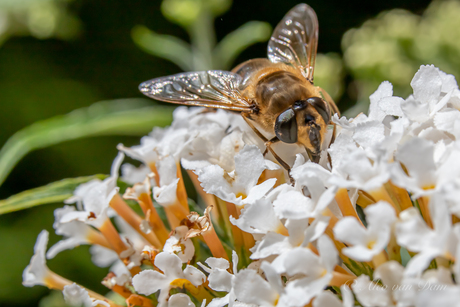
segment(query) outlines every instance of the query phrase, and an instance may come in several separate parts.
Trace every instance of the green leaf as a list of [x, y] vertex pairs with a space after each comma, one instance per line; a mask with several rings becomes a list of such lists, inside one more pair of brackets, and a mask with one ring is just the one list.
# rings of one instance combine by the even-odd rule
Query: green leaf
[[97, 175], [73, 178], [65, 179], [40, 187], [21, 192], [6, 199], [0, 201], [0, 214], [8, 213], [46, 204], [61, 202], [72, 196], [74, 191], [78, 185], [82, 184], [94, 179], [103, 179], [107, 177], [106, 175], [101, 175]]
[[214, 51], [214, 65], [215, 65], [223, 69], [229, 69], [235, 59], [241, 52], [254, 43], [267, 41], [270, 37], [272, 29], [269, 23], [257, 21], [249, 21], [223, 38], [221, 42], [217, 45]]
[[174, 107], [156, 105], [152, 106], [152, 102], [145, 99], [121, 99], [116, 100], [100, 102], [84, 108], [78, 109], [68, 114], [55, 117], [37, 122], [17, 132], [8, 140], [0, 151], [0, 185], [2, 184], [15, 165], [28, 153], [34, 150], [57, 144], [62, 142], [86, 137], [108, 135], [143, 135], [149, 132], [155, 126], [165, 126], [171, 123]]
[[174, 63], [185, 71], [193, 70], [193, 56], [189, 44], [174, 36], [157, 34], [144, 26], [137, 25], [133, 28], [131, 33], [133, 41], [146, 52], [155, 56], [166, 59]]

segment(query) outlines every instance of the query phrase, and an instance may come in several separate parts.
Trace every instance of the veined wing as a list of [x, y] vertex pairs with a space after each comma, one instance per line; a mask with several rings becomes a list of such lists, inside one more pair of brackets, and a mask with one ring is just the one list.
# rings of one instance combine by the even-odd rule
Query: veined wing
[[313, 76], [318, 38], [318, 22], [317, 17], [313, 9], [309, 6], [305, 4], [299, 4], [289, 11], [275, 29], [268, 45], [268, 58], [274, 63], [284, 63], [292, 65], [300, 70], [308, 80], [313, 81]]
[[243, 112], [252, 112], [255, 106], [240, 94], [239, 87], [241, 81], [241, 77], [233, 72], [214, 70], [212, 71], [203, 71], [182, 73], [170, 76], [153, 79], [142, 83], [139, 87], [140, 91], [147, 96], [157, 100], [178, 104], [215, 108], [219, 108]]

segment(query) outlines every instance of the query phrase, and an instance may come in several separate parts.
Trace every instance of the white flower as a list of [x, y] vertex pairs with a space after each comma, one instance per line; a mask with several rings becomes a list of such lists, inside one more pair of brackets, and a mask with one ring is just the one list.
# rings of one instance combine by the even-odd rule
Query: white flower
[[319, 294], [313, 302], [313, 307], [325, 307], [323, 306], [332, 307], [354, 307], [354, 299], [353, 294], [346, 284], [340, 287], [343, 303], [330, 291], [324, 291]]
[[393, 87], [391, 83], [387, 81], [383, 81], [380, 85], [376, 91], [370, 96], [369, 119], [378, 121], [379, 122], [383, 122], [383, 121], [387, 115], [400, 117], [404, 115], [402, 111], [400, 106], [403, 101], [403, 98], [393, 96]]
[[230, 221], [244, 231], [255, 235], [266, 234], [269, 232], [274, 232], [282, 234], [287, 236], [287, 231], [283, 224], [280, 220], [276, 215], [274, 210], [273, 205], [269, 200], [263, 198], [256, 201], [250, 206], [245, 207], [241, 212], [239, 219], [236, 219], [230, 216]]
[[334, 268], [338, 262], [338, 254], [333, 242], [329, 237], [322, 235], [317, 242], [319, 256], [314, 253], [309, 249], [300, 247], [291, 250], [282, 254], [272, 262], [271, 267], [279, 274], [285, 273], [288, 276], [295, 276], [295, 279], [286, 284], [285, 289], [288, 301], [287, 306], [302, 306], [308, 303], [312, 298], [317, 296], [329, 283], [332, 278]]
[[258, 185], [257, 184], [259, 177], [265, 169], [273, 169], [278, 168], [275, 164], [264, 159], [259, 149], [253, 145], [246, 145], [235, 157], [235, 170], [229, 173], [217, 165], [211, 165], [201, 169], [198, 173], [198, 178], [204, 190], [208, 193], [213, 194], [225, 201], [241, 206], [254, 203], [258, 199], [262, 198], [274, 185], [276, 181], [276, 178], [269, 179]]
[[364, 209], [368, 226], [366, 230], [354, 217], [345, 217], [337, 222], [334, 228], [334, 234], [337, 239], [345, 243], [353, 245], [354, 246], [342, 249], [343, 254], [353, 259], [360, 261], [370, 261], [375, 256], [382, 252], [389, 242], [392, 224], [396, 218], [394, 210], [391, 205], [383, 201], [381, 201]]
[[173, 231], [169, 238], [167, 240], [163, 248], [163, 251], [176, 254], [180, 258], [183, 263], [187, 263], [189, 261], [194, 257], [195, 253], [195, 249], [192, 241], [187, 238], [186, 237], [188, 230], [189, 230], [187, 226], [177, 226]]
[[[116, 184], [118, 176], [118, 171], [124, 157], [123, 153], [119, 153], [112, 164], [111, 176], [101, 182], [94, 182], [90, 185], [85, 187], [85, 192], [82, 197], [83, 211], [76, 211], [68, 212], [62, 217], [60, 222], [63, 223], [69, 222], [75, 220], [79, 220], [97, 228], [101, 227], [108, 218], [108, 210], [111, 199], [117, 194], [119, 189]], [[77, 191], [79, 191], [77, 187]]]
[[429, 228], [415, 207], [402, 211], [396, 224], [396, 234], [398, 244], [413, 252], [419, 253], [411, 259], [407, 265], [405, 273], [409, 276], [419, 274], [424, 270], [435, 257], [442, 256], [448, 259], [452, 259], [457, 247], [458, 241], [453, 232], [451, 218], [442, 195], [436, 194], [431, 197], [430, 210], [434, 229]]
[[216, 291], [223, 291], [229, 293], [223, 297], [219, 298], [215, 298], [209, 303], [208, 307], [222, 307], [228, 304], [230, 306], [235, 306], [234, 301], [235, 303], [236, 298], [233, 287], [233, 282], [237, 273], [238, 257], [234, 250], [232, 253], [232, 262], [233, 264], [232, 269], [233, 275], [228, 270], [230, 266], [229, 262], [226, 259], [210, 257], [205, 262], [209, 267], [209, 268], [200, 263], [198, 263], [202, 269], [209, 273], [208, 279], [210, 288]]
[[23, 273], [23, 282], [22, 282], [24, 286], [31, 287], [36, 285], [40, 285], [47, 286], [47, 279], [51, 273], [46, 264], [46, 259], [45, 254], [47, 246], [49, 234], [45, 229], [38, 235], [36, 243], [34, 247], [34, 254], [31, 259], [30, 263], [25, 269]]
[[163, 272], [163, 274], [157, 271], [151, 270], [145, 270], [134, 276], [132, 280], [134, 288], [139, 294], [150, 295], [160, 290], [159, 302], [159, 306], [167, 306], [167, 300], [169, 296], [169, 290], [174, 287], [173, 282], [178, 279], [186, 279], [193, 285], [196, 287], [200, 286], [206, 279], [205, 275], [195, 267], [188, 265], [182, 272], [182, 261], [177, 255], [163, 252], [156, 256], [154, 262], [155, 266]]
[[[68, 237], [58, 242], [49, 249], [47, 253], [47, 258], [50, 259], [55, 257], [60, 252], [64, 250], [73, 248], [83, 244], [99, 244], [103, 243], [105, 246], [109, 246], [104, 237], [91, 227], [83, 222], [76, 220], [72, 220], [65, 223], [61, 223], [61, 218], [69, 212], [75, 212], [75, 208], [72, 206], [64, 206], [63, 208], [59, 208], [54, 211], [55, 217], [55, 222], [53, 226], [55, 229], [56, 234]], [[94, 241], [95, 238], [98, 241]]]
[[423, 195], [428, 195], [443, 189], [445, 185], [451, 184], [457, 177], [458, 171], [460, 171], [460, 165], [457, 160], [460, 156], [460, 151], [454, 147], [449, 148], [449, 152], [442, 155], [443, 161], [436, 160], [438, 146], [443, 146], [441, 142], [436, 145], [429, 141], [424, 139], [415, 137], [403, 145], [396, 154], [396, 159], [402, 163], [409, 174], [409, 177], [402, 168], [398, 164], [394, 165], [392, 172], [392, 179], [396, 184], [405, 188], [410, 192], [414, 193], [413, 198], [417, 198]]
[[135, 184], [143, 181], [146, 177], [148, 175], [152, 172], [151, 171], [147, 166], [143, 164], [138, 167], [136, 167], [133, 165], [128, 163], [124, 163], [121, 167], [121, 172], [122, 174], [121, 179], [125, 182], [129, 184]]
[[264, 280], [255, 270], [249, 269], [241, 270], [233, 281], [233, 287], [237, 299], [242, 302], [252, 304], [263, 307], [272, 306], [276, 306], [280, 307], [287, 306], [285, 302], [288, 299], [285, 295], [280, 276], [273, 270], [267, 262], [263, 262], [262, 266], [268, 281]]
[[182, 293], [178, 293], [171, 296], [168, 301], [168, 307], [195, 307], [195, 304], [193, 303], [188, 295]]
[[155, 200], [161, 205], [165, 207], [175, 204], [177, 201], [177, 186], [180, 179], [176, 177], [177, 170], [176, 163], [173, 157], [169, 156], [157, 162], [157, 166], [158, 172], [160, 179], [159, 184], [160, 186], [153, 187], [153, 195]]
[[[432, 65], [427, 66], [421, 66], [419, 70], [415, 75], [411, 83], [414, 93], [405, 102], [401, 103], [401, 107], [405, 115], [412, 121], [421, 123], [428, 120], [432, 116], [434, 112], [438, 111], [447, 103], [440, 101], [441, 94], [443, 89], [443, 81], [446, 81], [445, 76], [441, 75], [438, 68], [437, 68]], [[444, 90], [452, 90], [452, 88], [446, 88], [445, 86]]]
[[92, 300], [89, 295], [88, 291], [74, 283], [75, 284], [65, 286], [63, 292], [64, 298], [66, 303], [73, 306], [93, 307], [102, 305], [108, 307], [110, 307], [110, 304], [104, 301], [98, 300]]
[[323, 212], [331, 203], [335, 197], [336, 187], [328, 187], [327, 182], [331, 175], [330, 172], [320, 166], [309, 161], [301, 165], [300, 157], [298, 155], [297, 166], [293, 167], [291, 173], [292, 177], [297, 181], [294, 187], [290, 185], [286, 184], [281, 185], [272, 191], [266, 198], [273, 200], [274, 209], [279, 218], [296, 219], [302, 219], [312, 217], [317, 217], [323, 214]]
[[306, 247], [309, 243], [318, 239], [324, 232], [327, 226], [328, 226], [329, 218], [325, 216], [320, 216], [313, 221], [309, 226], [308, 219], [290, 219], [286, 221], [285, 225], [288, 231], [288, 236], [275, 232], [269, 232], [259, 241], [256, 244], [251, 250], [253, 252], [250, 258], [253, 259], [262, 259], [272, 255], [279, 255], [297, 247]]

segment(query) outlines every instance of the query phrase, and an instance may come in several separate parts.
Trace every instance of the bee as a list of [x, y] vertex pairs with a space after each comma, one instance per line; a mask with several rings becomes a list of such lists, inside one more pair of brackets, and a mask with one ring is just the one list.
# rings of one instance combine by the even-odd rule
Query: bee
[[294, 143], [304, 147], [311, 161], [318, 163], [327, 128], [331, 121], [332, 114], [339, 112], [331, 97], [322, 89], [314, 85], [313, 77], [318, 38], [318, 21], [314, 10], [306, 4], [299, 4], [288, 12], [275, 29], [268, 44], [268, 58], [253, 59], [242, 63], [230, 71], [215, 70], [183, 73], [154, 79], [142, 83], [139, 88], [142, 93], [154, 99], [171, 103], [224, 109], [241, 113], [246, 122], [265, 143], [266, 149], [264, 154], [270, 151], [278, 162], [289, 172], [291, 167], [277, 155], [271, 145], [277, 142]]

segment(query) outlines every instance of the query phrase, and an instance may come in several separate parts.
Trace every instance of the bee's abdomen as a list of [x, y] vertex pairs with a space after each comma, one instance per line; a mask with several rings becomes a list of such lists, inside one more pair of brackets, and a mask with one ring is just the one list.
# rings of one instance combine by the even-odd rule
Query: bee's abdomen
[[308, 90], [304, 85], [306, 81], [299, 78], [294, 74], [288, 71], [278, 70], [280, 71], [275, 71], [268, 74], [259, 79], [255, 89], [256, 99], [267, 106], [267, 112], [275, 113], [283, 111], [292, 105], [296, 101], [304, 99], [308, 97]]

